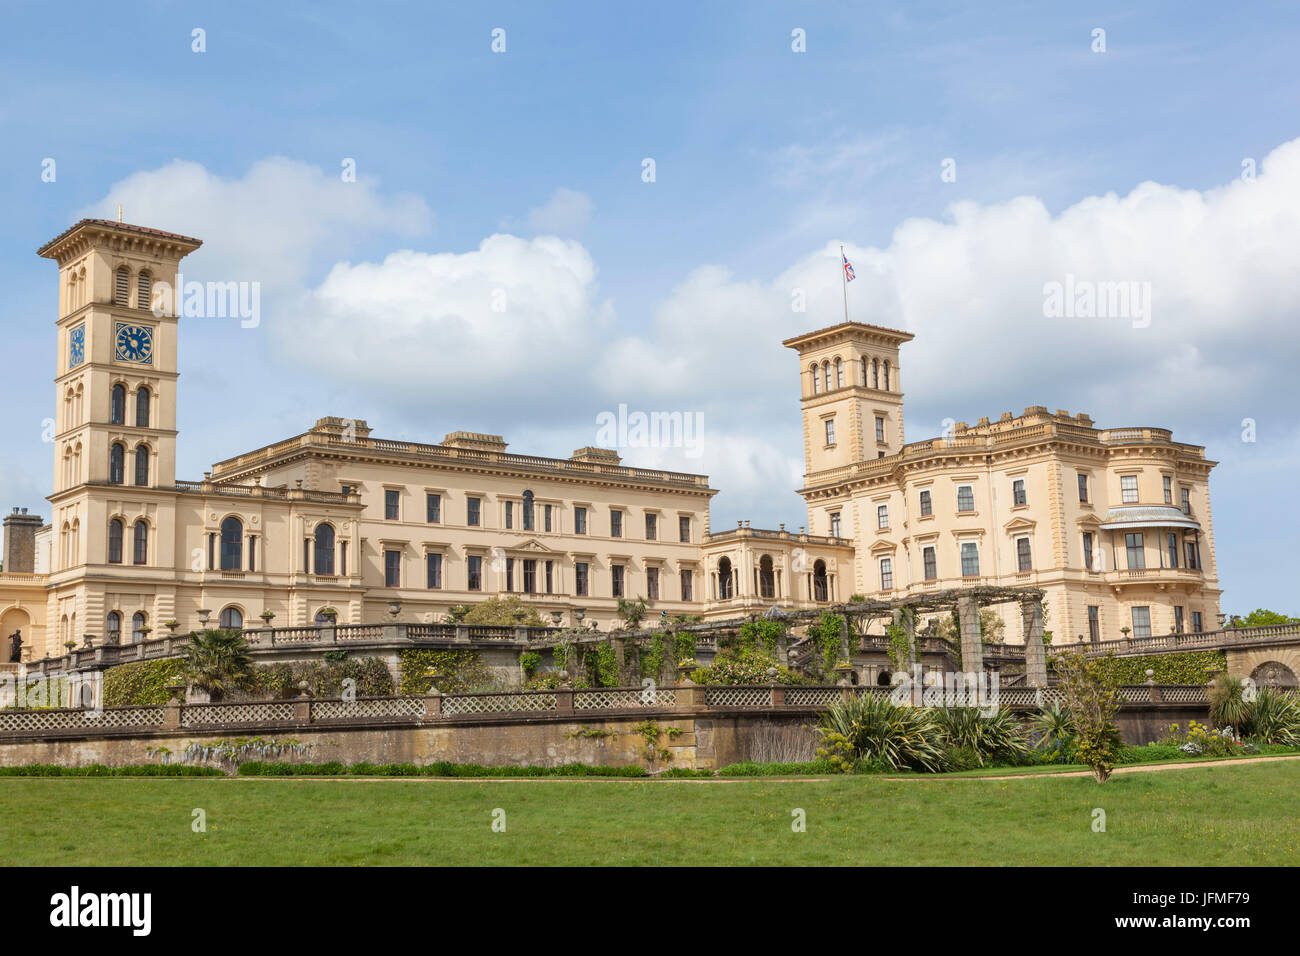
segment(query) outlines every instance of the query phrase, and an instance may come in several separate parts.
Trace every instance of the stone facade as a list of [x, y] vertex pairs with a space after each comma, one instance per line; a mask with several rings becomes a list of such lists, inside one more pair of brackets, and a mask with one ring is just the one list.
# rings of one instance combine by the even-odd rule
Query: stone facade
[[[175, 476], [179, 318], [157, 291], [175, 285], [182, 260], [201, 240], [105, 220], [83, 220], [38, 250], [59, 265], [53, 480], [50, 523], [35, 534], [30, 561], [21, 547], [0, 575], [0, 637], [22, 628], [25, 659], [56, 655], [86, 639], [137, 641], [173, 622], [183, 632], [209, 622], [252, 625], [269, 613], [277, 626], [306, 626], [333, 607], [341, 624], [386, 620], [392, 607], [407, 621], [438, 621], [452, 608], [511, 592], [535, 606], [548, 621], [614, 623], [618, 597], [649, 597], [652, 613], [731, 617], [776, 605], [799, 608], [843, 602], [856, 593], [887, 597], [972, 583], [1041, 587], [1047, 594], [1048, 628], [1066, 639], [1089, 634], [1089, 608], [1096, 608], [1098, 637], [1116, 638], [1142, 608], [1152, 631], [1216, 624], [1218, 601], [1205, 452], [1155, 428], [1098, 430], [1087, 417], [1035, 407], [919, 443], [905, 444], [899, 349], [911, 334], [852, 322], [787, 340], [800, 355], [809, 525], [798, 530], [710, 529], [707, 476], [625, 466], [612, 450], [586, 447], [563, 459], [510, 453], [502, 437], [458, 430], [435, 444], [381, 439], [361, 419], [322, 418], [300, 435], [218, 462], [200, 481]], [[1019, 615], [1008, 611], [1007, 639], [1020, 640]], [[1075, 492], [1077, 476], [1086, 478], [1086, 501]], [[40, 519], [24, 515], [24, 535]]]

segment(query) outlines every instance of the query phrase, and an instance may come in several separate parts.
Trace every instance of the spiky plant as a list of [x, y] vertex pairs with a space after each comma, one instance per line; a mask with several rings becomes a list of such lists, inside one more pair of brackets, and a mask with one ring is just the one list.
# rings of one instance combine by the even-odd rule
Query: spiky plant
[[978, 765], [984, 766], [986, 761], [1019, 762], [1028, 757], [1031, 749], [1019, 720], [1010, 710], [1001, 707], [991, 716], [985, 716], [979, 708], [963, 707], [943, 709], [936, 711], [936, 720], [944, 741], [948, 748], [966, 751], [973, 755]]
[[1215, 726], [1221, 728], [1232, 727], [1239, 737], [1251, 732], [1250, 722], [1252, 709], [1251, 702], [1246, 700], [1246, 685], [1241, 677], [1221, 674], [1215, 678], [1208, 692], [1210, 717]]
[[181, 669], [185, 679], [193, 685], [209, 692], [213, 700], [220, 700], [234, 690], [251, 686], [253, 665], [247, 642], [238, 630], [224, 629], [210, 629], [193, 634], [186, 649]]
[[1036, 746], [1045, 747], [1070, 741], [1076, 733], [1074, 721], [1068, 707], [1054, 701], [1050, 706], [1042, 709], [1031, 721], [1031, 727], [1036, 739]]
[[826, 750], [844, 750], [846, 762], [868, 761], [892, 769], [910, 769], [934, 772], [941, 770], [945, 759], [942, 734], [931, 710], [894, 704], [888, 697], [868, 694], [834, 705], [823, 716], [819, 727]]
[[1300, 748], [1300, 699], [1293, 695], [1269, 689], [1262, 689], [1251, 704], [1251, 724], [1253, 735], [1268, 743], [1273, 743]]

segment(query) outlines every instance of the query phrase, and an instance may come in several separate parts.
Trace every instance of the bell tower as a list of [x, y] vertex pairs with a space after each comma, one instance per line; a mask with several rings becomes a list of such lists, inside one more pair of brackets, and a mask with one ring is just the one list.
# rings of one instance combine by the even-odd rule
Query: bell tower
[[59, 264], [59, 312], [57, 334], [54, 497], [85, 483], [171, 488], [175, 481], [178, 297], [174, 293], [180, 259], [201, 246], [200, 240], [144, 227], [106, 220], [84, 219], [39, 249], [38, 254]]
[[898, 348], [915, 337], [910, 333], [857, 322], [847, 322], [785, 340], [783, 344], [799, 353], [806, 475], [810, 476], [826, 470], [898, 453], [904, 443], [903, 402]]

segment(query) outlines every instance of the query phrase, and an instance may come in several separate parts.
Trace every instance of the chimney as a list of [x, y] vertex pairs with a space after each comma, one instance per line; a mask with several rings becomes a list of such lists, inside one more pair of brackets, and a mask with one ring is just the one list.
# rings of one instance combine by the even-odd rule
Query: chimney
[[27, 514], [27, 509], [15, 507], [10, 515], [4, 518], [4, 571], [10, 573], [33, 573], [35, 562], [35, 534], [44, 524], [40, 517]]

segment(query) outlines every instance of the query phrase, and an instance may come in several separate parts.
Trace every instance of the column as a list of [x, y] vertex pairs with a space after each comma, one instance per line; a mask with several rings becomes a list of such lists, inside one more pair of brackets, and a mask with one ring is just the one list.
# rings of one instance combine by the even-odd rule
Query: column
[[1026, 681], [1029, 686], [1038, 687], [1047, 687], [1045, 648], [1043, 642], [1043, 622], [1041, 598], [1026, 597], [1021, 600], [1021, 607], [1024, 630], [1026, 669]]
[[983, 673], [983, 656], [978, 604], [973, 595], [963, 595], [956, 601], [960, 627], [960, 644], [963, 672]]

